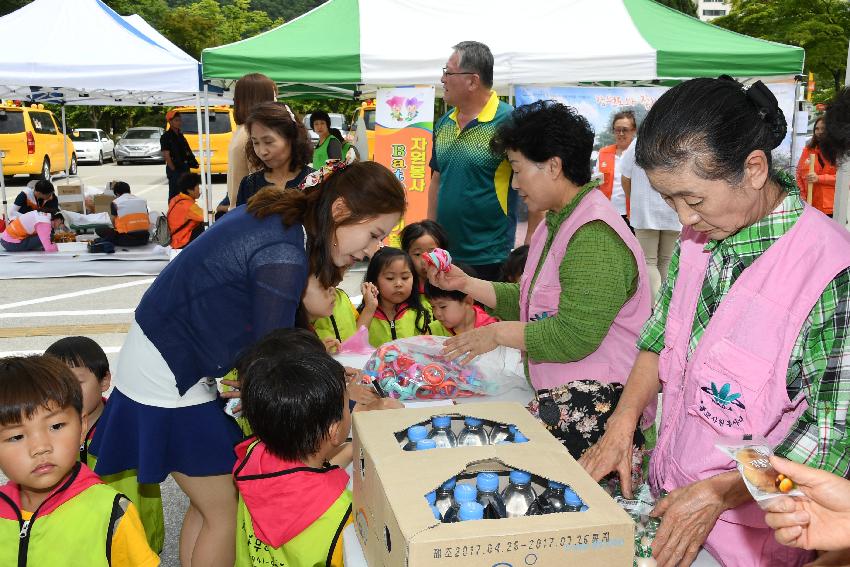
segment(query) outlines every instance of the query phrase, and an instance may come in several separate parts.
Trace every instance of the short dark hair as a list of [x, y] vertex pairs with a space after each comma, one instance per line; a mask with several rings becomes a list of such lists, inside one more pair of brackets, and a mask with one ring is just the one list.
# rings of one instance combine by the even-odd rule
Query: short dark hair
[[635, 114], [633, 110], [627, 109], [625, 110], [621, 110], [614, 114], [611, 122], [612, 128], [617, 121], [622, 119], [626, 119], [630, 120], [632, 124], [632, 128], [636, 128], [637, 124]]
[[272, 102], [276, 100], [278, 92], [275, 82], [267, 76], [261, 73], [249, 73], [240, 78], [236, 83], [234, 89], [234, 120], [238, 126], [244, 124], [248, 116], [257, 104], [265, 102]]
[[[426, 280], [424, 287], [424, 296], [430, 301], [437, 299], [447, 299], [462, 302], [467, 298], [468, 295], [458, 290], [445, 290], [434, 285]], [[477, 277], [477, 273], [474, 268], [464, 263], [458, 262], [453, 262], [454, 265], [461, 269], [466, 274], [473, 278]]]
[[830, 162], [837, 164], [850, 155], [850, 87], [847, 87], [837, 94], [827, 107], [824, 120], [825, 135], [820, 142], [820, 147], [823, 154]]
[[293, 329], [279, 329], [271, 331], [237, 358], [235, 368], [240, 379], [252, 362], [260, 358], [272, 356], [278, 353], [288, 353], [294, 356], [312, 352], [319, 353], [327, 352], [324, 345], [317, 335], [313, 332], [303, 328], [295, 328]]
[[129, 194], [131, 191], [129, 184], [123, 181], [118, 181], [111, 184], [112, 191], [115, 196], [119, 196], [123, 194]]
[[180, 193], [187, 194], [197, 186], [201, 184], [201, 175], [197, 173], [187, 172], [181, 176], [178, 182], [178, 188]]
[[435, 221], [426, 219], [421, 221], [410, 224], [404, 227], [400, 234], [401, 247], [404, 251], [409, 252], [413, 242], [426, 235], [430, 235], [435, 241], [439, 248], [447, 249], [449, 246], [448, 236], [442, 226]]
[[34, 185], [33, 190], [45, 195], [54, 194], [55, 190], [54, 186], [51, 181], [43, 179], [39, 179]]
[[252, 360], [245, 370], [241, 379], [241, 396], [244, 416], [259, 440], [263, 442], [272, 454], [286, 461], [304, 461], [319, 450], [321, 443], [325, 440], [332, 425], [343, 419], [346, 389], [345, 369], [327, 353], [305, 353], [295, 356], [285, 351]]
[[250, 167], [257, 170], [263, 170], [267, 167], [256, 154], [250, 139], [251, 128], [255, 123], [259, 123], [276, 132], [290, 143], [290, 172], [300, 172], [312, 159], [313, 149], [306, 129], [302, 123], [294, 119], [284, 104], [275, 102], [265, 102], [254, 106], [245, 122], [245, 128], [248, 138], [246, 145], [246, 154]]
[[314, 127], [314, 123], [318, 120], [323, 120], [330, 129], [331, 124], [331, 120], [329, 115], [326, 111], [320, 110], [314, 110], [310, 115], [309, 121], [311, 129]]
[[527, 260], [529, 249], [529, 245], [523, 245], [513, 250], [500, 268], [499, 281], [506, 282], [518, 282], [524, 272]]
[[98, 343], [89, 337], [81, 336], [64, 337], [55, 342], [46, 349], [45, 354], [58, 358], [68, 366], [72, 368], [88, 368], [101, 383], [110, 371], [108, 357]]
[[41, 356], [9, 357], [0, 359], [0, 425], [4, 426], [20, 424], [24, 419], [29, 419], [41, 408], [48, 409], [51, 403], [62, 409], [71, 407], [82, 416], [82, 391], [79, 383], [68, 366], [55, 357], [39, 355]]
[[453, 49], [458, 52], [459, 56], [458, 67], [462, 70], [476, 73], [479, 77], [482, 85], [487, 88], [491, 88], [493, 84], [493, 74], [494, 58], [490, 49], [487, 45], [476, 41], [463, 41], [453, 46]]
[[541, 163], [553, 157], [560, 157], [562, 164], [562, 170], [566, 178], [576, 185], [581, 186], [589, 182], [591, 177], [590, 157], [592, 152], [594, 140], [594, 132], [589, 122], [573, 108], [552, 100], [545, 100], [518, 107], [512, 113], [510, 119], [500, 126], [490, 144], [491, 150], [496, 154], [502, 154], [507, 150], [517, 151], [532, 162]]
[[787, 127], [784, 115], [769, 91], [763, 95], [774, 100], [765, 107], [753, 101], [757, 96], [767, 90], [759, 81], [749, 88], [762, 92], [749, 94], [740, 83], [730, 78], [699, 78], [686, 81], [665, 92], [654, 104], [640, 126], [635, 151], [636, 163], [646, 171], [659, 170], [672, 171], [690, 163], [695, 174], [706, 180], [724, 180], [735, 186], [743, 177], [746, 157], [755, 150], [763, 150], [773, 175], [771, 151], [783, 141]]

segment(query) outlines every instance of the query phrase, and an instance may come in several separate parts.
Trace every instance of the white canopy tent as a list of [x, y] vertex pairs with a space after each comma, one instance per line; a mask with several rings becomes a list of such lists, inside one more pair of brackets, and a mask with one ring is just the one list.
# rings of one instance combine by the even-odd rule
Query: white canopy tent
[[[99, 0], [37, 0], [0, 19], [0, 98], [53, 103], [62, 105], [62, 129], [66, 132], [64, 106], [68, 104], [103, 105], [165, 105], [194, 104], [198, 109], [198, 123], [202, 123], [200, 112], [202, 93], [199, 63], [157, 32], [138, 15], [122, 17]], [[6, 204], [5, 185], [0, 176], [5, 211]], [[205, 152], [201, 150], [200, 159], [203, 170]], [[204, 193], [209, 201], [205, 182]], [[50, 38], [47, 42], [36, 38]], [[66, 175], [68, 153], [66, 148]]]

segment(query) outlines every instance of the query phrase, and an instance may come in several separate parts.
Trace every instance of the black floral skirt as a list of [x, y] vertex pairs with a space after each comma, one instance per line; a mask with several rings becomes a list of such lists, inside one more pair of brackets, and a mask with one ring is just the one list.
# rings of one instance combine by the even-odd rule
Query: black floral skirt
[[[606, 429], [607, 421], [615, 409], [623, 392], [623, 384], [615, 383], [604, 383], [592, 380], [577, 380], [550, 390], [551, 397], [560, 411], [560, 417], [554, 425], [543, 422], [547, 428], [565, 447], [575, 459], [579, 459], [584, 452], [599, 441]], [[634, 486], [638, 486], [643, 480], [643, 463], [646, 441], [641, 429], [637, 426], [633, 439], [632, 474]], [[540, 420], [539, 402], [536, 398], [527, 406], [530, 413]]]

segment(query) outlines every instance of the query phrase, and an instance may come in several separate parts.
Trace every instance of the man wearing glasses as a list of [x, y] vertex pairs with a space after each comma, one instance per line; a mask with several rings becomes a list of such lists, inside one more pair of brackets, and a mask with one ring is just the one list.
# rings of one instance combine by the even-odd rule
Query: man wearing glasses
[[[493, 89], [493, 56], [487, 45], [472, 41], [465, 41], [453, 46], [454, 51], [443, 69], [442, 80], [445, 102], [453, 108], [438, 120], [434, 129], [434, 146], [430, 166], [433, 172], [429, 195], [428, 217], [437, 221], [448, 232], [451, 254], [456, 260], [473, 267], [478, 278], [493, 280], [498, 276], [500, 266], [514, 245], [516, 192], [510, 190], [511, 169], [504, 156], [490, 152], [490, 141], [501, 122], [510, 116], [513, 107], [499, 100]], [[534, 230], [529, 219], [529, 234]]]

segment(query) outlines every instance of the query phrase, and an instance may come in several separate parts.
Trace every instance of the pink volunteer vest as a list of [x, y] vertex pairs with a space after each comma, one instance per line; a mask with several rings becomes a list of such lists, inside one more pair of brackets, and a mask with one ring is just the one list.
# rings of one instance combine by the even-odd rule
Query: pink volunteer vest
[[[635, 361], [638, 351], [636, 345], [640, 330], [651, 313], [651, 302], [643, 252], [634, 236], [611, 204], [600, 191], [593, 190], [588, 193], [561, 226], [548, 252], [533, 289], [529, 289], [547, 238], [547, 225], [540, 222], [531, 242], [526, 268], [520, 281], [520, 321], [527, 322], [547, 318], [557, 313], [561, 294], [559, 269], [569, 242], [577, 229], [591, 221], [601, 220], [615, 230], [634, 256], [638, 271], [638, 286], [636, 292], [623, 307], [597, 350], [581, 360], [568, 363], [553, 363], [528, 361], [530, 378], [535, 389], [551, 389], [579, 379], [597, 380], [606, 383], [625, 383]], [[644, 413], [643, 427], [649, 427], [654, 423], [656, 407], [652, 404]]]
[[[679, 273], [672, 295], [665, 330], [665, 347], [659, 359], [659, 374], [663, 389], [661, 430], [650, 464], [650, 482], [655, 490], [672, 490], [736, 468], [732, 460], [713, 446], [720, 436], [766, 436], [773, 444], [780, 442], [808, 406], [801, 392], [793, 401], [787, 397], [786, 378], [790, 355], [805, 319], [829, 282], [850, 264], [850, 234], [808, 205], [795, 225], [741, 274], [719, 306], [689, 361], [687, 357], [691, 326], [711, 253], [704, 251], [706, 237], [686, 227], [682, 232]], [[802, 565], [812, 554], [779, 545], [764, 521], [764, 513], [754, 501], [722, 514], [704, 545], [725, 567], [753, 567], [767, 565]]]

